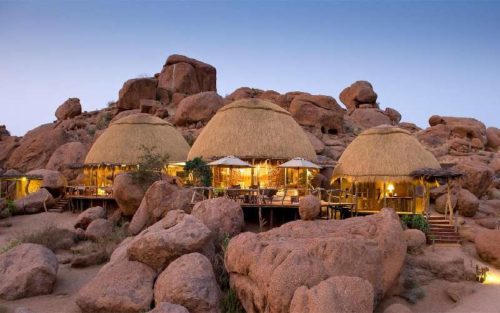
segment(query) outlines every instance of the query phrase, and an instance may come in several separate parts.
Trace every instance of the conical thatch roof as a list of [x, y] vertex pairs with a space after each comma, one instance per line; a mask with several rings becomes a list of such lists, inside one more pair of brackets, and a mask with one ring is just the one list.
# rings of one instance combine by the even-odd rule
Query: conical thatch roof
[[300, 157], [316, 162], [316, 155], [311, 143], [302, 129], [292, 117], [289, 112], [272, 103], [258, 99], [251, 98], [236, 101], [220, 109], [204, 128], [192, 147], [188, 155], [189, 160], [197, 157], [201, 157], [206, 160], [211, 160], [230, 155], [243, 159], [291, 159], [295, 157]]
[[88, 153], [85, 160], [85, 164], [99, 164], [101, 163], [134, 165], [138, 163], [144, 152], [142, 146], [150, 148], [154, 148], [153, 152], [159, 154], [169, 156], [169, 161], [186, 161], [188, 151], [190, 147], [181, 134], [169, 123], [157, 117], [152, 116], [148, 114], [138, 113], [122, 118], [112, 123], [95, 142]]
[[335, 178], [342, 177], [360, 182], [372, 182], [377, 180], [410, 181], [413, 179], [412, 172], [418, 169], [425, 168], [431, 168], [435, 169], [440, 168], [440, 164], [432, 154], [428, 151], [407, 131], [393, 126], [382, 125], [367, 130], [361, 133], [345, 150], [339, 160], [337, 165], [334, 170], [333, 175]]

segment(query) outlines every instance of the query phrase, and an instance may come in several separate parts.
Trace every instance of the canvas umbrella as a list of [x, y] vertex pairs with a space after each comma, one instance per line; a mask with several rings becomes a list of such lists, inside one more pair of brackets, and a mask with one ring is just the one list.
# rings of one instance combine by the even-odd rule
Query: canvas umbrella
[[[321, 169], [321, 166], [318, 165], [303, 158], [294, 158], [278, 166], [281, 168], [293, 168], [297, 169], [297, 173], [299, 173], [300, 169]], [[308, 179], [307, 175], [306, 174], [306, 187], [308, 183], [307, 179]], [[286, 183], [286, 170], [285, 172], [285, 185]]]
[[232, 169], [235, 168], [252, 168], [253, 166], [247, 162], [244, 161], [234, 156], [227, 156], [209, 163], [207, 164], [210, 166], [216, 167], [229, 168], [230, 174], [230, 181], [231, 179], [232, 173]]

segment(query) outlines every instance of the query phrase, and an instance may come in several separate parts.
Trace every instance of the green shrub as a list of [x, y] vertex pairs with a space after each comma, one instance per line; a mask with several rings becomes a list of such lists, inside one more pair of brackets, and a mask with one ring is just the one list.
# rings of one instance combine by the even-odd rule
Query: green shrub
[[245, 312], [237, 296], [235, 291], [232, 289], [228, 289], [222, 296], [220, 307], [222, 313], [245, 313]]
[[207, 187], [211, 185], [212, 174], [210, 168], [207, 163], [200, 158], [201, 157], [197, 157], [192, 160], [187, 161], [184, 167], [184, 171], [187, 172], [192, 181], [193, 185], [198, 186], [205, 186]]
[[105, 113], [101, 114], [96, 122], [96, 128], [97, 130], [101, 130], [106, 129], [109, 125], [109, 124], [113, 117], [111, 113], [109, 112], [103, 112]]
[[8, 201], [7, 199], [6, 205], [7, 209], [11, 215], [14, 215], [17, 211], [17, 209], [14, 203], [14, 201], [9, 199]]
[[0, 254], [2, 254], [17, 246], [23, 242], [20, 242], [20, 241], [16, 239], [11, 239], [13, 240], [10, 240], [5, 244], [2, 246], [0, 246]]
[[417, 214], [413, 215], [405, 215], [401, 217], [401, 221], [403, 228], [417, 229], [420, 230], [426, 234], [430, 233], [429, 232], [429, 225], [426, 219], [423, 215]]
[[140, 158], [139, 162], [135, 170], [131, 172], [132, 178], [135, 184], [142, 186], [145, 190], [151, 186], [155, 181], [160, 180], [162, 176], [162, 172], [168, 162], [169, 156], [167, 155], [163, 155], [153, 152], [157, 148], [153, 147], [149, 148], [143, 145], [140, 149], [142, 150], [142, 154]]
[[37, 228], [30, 232], [25, 232], [18, 235], [16, 239], [21, 243], [30, 243], [43, 245], [54, 252], [59, 249], [69, 249], [76, 242], [76, 238], [73, 232], [64, 228], [60, 228], [50, 223], [48, 223]]

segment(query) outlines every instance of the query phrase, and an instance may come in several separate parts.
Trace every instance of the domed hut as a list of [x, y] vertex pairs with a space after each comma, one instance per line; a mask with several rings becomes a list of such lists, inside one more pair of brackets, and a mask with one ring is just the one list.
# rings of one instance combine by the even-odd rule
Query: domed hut
[[431, 183], [413, 175], [414, 171], [424, 168], [431, 169], [439, 169], [440, 165], [436, 158], [428, 151], [408, 131], [392, 126], [382, 125], [364, 131], [348, 146], [341, 156], [333, 172], [333, 180], [340, 183], [341, 189], [352, 195], [358, 212], [376, 212], [385, 207], [391, 207], [401, 213], [423, 213], [428, 207], [429, 191]]
[[[200, 157], [206, 161], [211, 161], [228, 156], [234, 156], [251, 164], [254, 168], [243, 168], [232, 171], [228, 169], [214, 168], [213, 185], [225, 187], [228, 176], [231, 185], [238, 185], [242, 187], [248, 187], [258, 185], [262, 187], [281, 187], [285, 182], [285, 171], [277, 167], [279, 165], [293, 158], [299, 157], [315, 162], [316, 158], [315, 151], [308, 137], [289, 112], [275, 104], [259, 99], [251, 98], [236, 101], [218, 110], [215, 116], [210, 120], [196, 140], [188, 154], [188, 160]], [[293, 170], [287, 176], [288, 183], [298, 180]]]
[[88, 153], [84, 162], [85, 185], [98, 187], [98, 192], [104, 192], [104, 187], [111, 186], [114, 178], [119, 172], [129, 171], [140, 163], [143, 156], [149, 151], [155, 154], [168, 157], [168, 174], [175, 175], [176, 170], [182, 170], [182, 166], [176, 164], [186, 161], [188, 152], [190, 147], [181, 134], [169, 123], [157, 117], [148, 114], [138, 113], [120, 119], [112, 123], [97, 139]]

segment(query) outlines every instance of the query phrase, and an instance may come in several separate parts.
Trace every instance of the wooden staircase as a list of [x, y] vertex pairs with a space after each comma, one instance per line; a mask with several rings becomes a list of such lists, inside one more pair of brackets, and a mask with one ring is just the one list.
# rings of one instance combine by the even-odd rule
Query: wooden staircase
[[63, 197], [61, 198], [60, 198], [54, 206], [54, 207], [48, 210], [50, 212], [56, 212], [60, 213], [66, 210], [68, 207], [70, 200], [69, 198]]
[[461, 238], [459, 234], [455, 230], [454, 225], [450, 223], [450, 221], [445, 219], [441, 216], [431, 216], [428, 218], [429, 228], [429, 232], [430, 244], [432, 241], [437, 244], [460, 244]]

